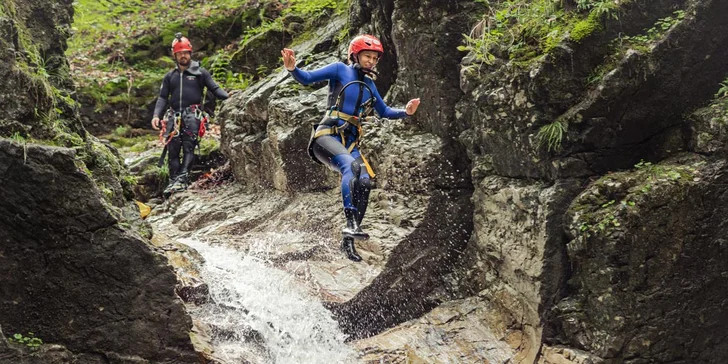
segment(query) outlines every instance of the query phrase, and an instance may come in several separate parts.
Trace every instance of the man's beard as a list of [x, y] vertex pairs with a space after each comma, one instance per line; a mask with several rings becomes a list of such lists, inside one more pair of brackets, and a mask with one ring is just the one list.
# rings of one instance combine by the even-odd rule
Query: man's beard
[[188, 66], [191, 60], [190, 58], [181, 58], [177, 60], [177, 63], [182, 66]]

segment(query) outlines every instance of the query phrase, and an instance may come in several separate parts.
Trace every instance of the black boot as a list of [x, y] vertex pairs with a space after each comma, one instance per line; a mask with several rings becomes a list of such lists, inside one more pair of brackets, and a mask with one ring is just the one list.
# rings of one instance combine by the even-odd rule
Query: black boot
[[341, 250], [346, 254], [347, 258], [355, 262], [358, 262], [362, 260], [362, 258], [357, 252], [354, 245], [354, 239], [350, 237], [345, 237], [342, 239]]
[[188, 181], [187, 174], [186, 172], [183, 172], [176, 178], [174, 183], [169, 187], [169, 191], [172, 192], [181, 192], [187, 189], [188, 185]]
[[346, 237], [352, 238], [358, 240], [365, 240], [369, 238], [368, 234], [362, 231], [357, 221], [357, 215], [355, 210], [351, 209], [345, 209], [346, 223], [346, 227], [342, 230], [342, 234]]
[[172, 194], [172, 188], [176, 181], [177, 176], [175, 175], [169, 177], [169, 181], [163, 192], [163, 195], [166, 199], [167, 198]]

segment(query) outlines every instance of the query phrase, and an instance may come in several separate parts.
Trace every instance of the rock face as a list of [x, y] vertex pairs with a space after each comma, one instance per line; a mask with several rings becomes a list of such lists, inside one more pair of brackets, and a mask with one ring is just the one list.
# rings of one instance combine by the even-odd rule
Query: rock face
[[[604, 291], [620, 291], [620, 280], [640, 274], [644, 260], [628, 268], [604, 256], [630, 256], [620, 241], [626, 238], [635, 249], [654, 252], [656, 247], [643, 237], [646, 221], [624, 228], [619, 236], [609, 236], [588, 248], [574, 240], [581, 226], [564, 229], [562, 218], [568, 206], [602, 206], [616, 198], [583, 202], [585, 177], [635, 165], [640, 159], [657, 160], [691, 147], [690, 128], [683, 117], [711, 97], [726, 69], [725, 65], [708, 61], [716, 54], [723, 58], [728, 31], [715, 14], [726, 9], [725, 3], [708, 1], [681, 5], [691, 14], [673, 27], [649, 50], [629, 51], [596, 86], [569, 86], [575, 96], [563, 100], [569, 80], [578, 79], [580, 66], [565, 69], [564, 57], [579, 59], [597, 50], [581, 45], [570, 48], [559, 48], [525, 73], [510, 73], [501, 68], [481, 78], [464, 69], [461, 83], [467, 94], [458, 106], [463, 123], [474, 126], [460, 135], [473, 161], [473, 178], [484, 177], [476, 190], [474, 244], [479, 252], [476, 260], [486, 268], [475, 282], [492, 301], [507, 303], [500, 306], [504, 317], [523, 317], [523, 321], [513, 327], [524, 332], [531, 344], [520, 348], [524, 362], [534, 361], [540, 347], [542, 357], [555, 358], [552, 349], [540, 343], [565, 344], [594, 356], [593, 360], [621, 361], [639, 358], [662, 361], [692, 359], [706, 362], [701, 353], [722, 350], [719, 345], [691, 344], [687, 351], [654, 347], [654, 343], [661, 341], [656, 333], [641, 328], [656, 325], [678, 337], [683, 333], [670, 318], [663, 324], [645, 323], [631, 316], [620, 323], [620, 330], [610, 329], [609, 319], [623, 320], [621, 313], [607, 316], [607, 312], [631, 312], [654, 317], [655, 302], [642, 299], [633, 289], [620, 298], [633, 303], [629, 309], [620, 309], [619, 299], [608, 301], [592, 290], [593, 279], [586, 283], [581, 275], [594, 278], [617, 264], [621, 273], [603, 279]], [[685, 234], [671, 220], [702, 213], [703, 208], [692, 204], [690, 194], [677, 194], [676, 209], [642, 214], [640, 220], [649, 215], [652, 223], [665, 226], [666, 234], [680, 240]], [[567, 123], [568, 129], [563, 147], [553, 154], [538, 146], [536, 128], [555, 120]], [[649, 28], [654, 16], [669, 8], [656, 7], [654, 12], [627, 11], [627, 16], [642, 28]], [[677, 256], [692, 256], [689, 263], [669, 264], [679, 271], [690, 270], [682, 265], [708, 263], [690, 251], [689, 245], [672, 251]], [[682, 274], [683, 284], [703, 287], [704, 277], [696, 272]], [[712, 245], [711, 229], [683, 238]], [[658, 290], [683, 292], [682, 283], [665, 283]], [[651, 205], [661, 206], [664, 196], [646, 193]], [[600, 321], [592, 320], [588, 323], [576, 317], [601, 312]], [[596, 253], [594, 247], [612, 247], [623, 252]], [[699, 34], [708, 34], [721, 38], [707, 45]], [[707, 330], [711, 324], [694, 322], [691, 330]], [[693, 57], [706, 60], [705, 68], [692, 66], [696, 61]], [[538, 178], [545, 182], [526, 182], [523, 177]], [[688, 312], [702, 312], [703, 308], [694, 306]], [[595, 38], [591, 48], [598, 48], [600, 40]], [[492, 174], [518, 178], [511, 181]], [[574, 292], [578, 281], [581, 293]], [[695, 126], [705, 131], [704, 123]], [[721, 170], [722, 164], [710, 166]]]
[[197, 359], [188, 336], [191, 322], [173, 291], [176, 277], [163, 258], [141, 237], [120, 225], [118, 220], [104, 204], [101, 194], [87, 175], [77, 168], [72, 150], [62, 148], [20, 145], [0, 140], [0, 167], [2, 174], [0, 193], [3, 197], [0, 225], [2, 288], [0, 311], [3, 329], [11, 333], [32, 331], [45, 342], [62, 344], [72, 352], [118, 362], [172, 362], [178, 360], [193, 362]]
[[[54, 1], [44, 4], [29, 1], [9, 0], [0, 5], [0, 59], [5, 65], [0, 72], [0, 76], [5, 81], [0, 89], [0, 99], [3, 100], [5, 117], [0, 122], [0, 136], [8, 137], [16, 133], [42, 138], [52, 137], [53, 133], [48, 126], [41, 123], [41, 116], [49, 111], [53, 95], [48, 93], [48, 88], [52, 83], [59, 87], [72, 85], [68, 78], [50, 76], [68, 71], [68, 65], [64, 55], [66, 40], [73, 13], [71, 1]], [[36, 72], [37, 63], [42, 63], [44, 73]]]
[[[349, 335], [355, 338], [368, 336], [424, 313], [433, 307], [443, 294], [444, 276], [451, 272], [468, 240], [472, 226], [470, 199], [472, 187], [467, 179], [468, 167], [461, 155], [465, 153], [449, 138], [450, 130], [440, 134], [417, 131], [412, 125], [420, 119], [406, 120], [408, 127], [393, 121], [386, 121], [381, 125], [366, 125], [362, 147], [378, 176], [377, 183], [385, 194], [401, 194], [406, 199], [421, 193], [424, 198], [424, 218], [408, 236], [400, 240], [379, 277], [349, 302], [331, 305]], [[224, 105], [218, 119], [223, 121], [223, 135], [222, 148], [232, 162], [237, 179], [252, 188], [271, 187], [281, 191], [302, 192], [331, 188], [338, 185], [338, 176], [310, 160], [305, 152], [312, 123], [319, 121], [324, 112], [327, 88], [300, 86], [284, 72], [279, 72], [250, 88]], [[314, 50], [342, 51], [347, 45], [334, 42], [345, 22], [341, 19], [333, 19], [316, 40], [296, 46], [297, 58], [307, 63], [298, 65], [308, 70], [339, 60], [333, 57], [310, 53]], [[440, 118], [432, 124], [443, 125], [453, 122], [456, 97], [447, 97], [440, 104], [425, 106]], [[459, 35], [464, 29], [464, 23], [456, 21], [463, 16], [455, 7], [444, 5], [432, 18], [450, 12], [452, 20], [444, 25], [444, 29]], [[392, 68], [396, 59], [395, 47], [390, 47], [384, 63]], [[457, 86], [456, 60], [450, 60], [452, 77], [449, 86]], [[436, 99], [449, 88], [446, 84], [441, 89], [422, 95]], [[419, 96], [415, 91], [401, 90], [402, 99]], [[395, 213], [399, 205], [395, 203], [384, 208], [386, 212]], [[432, 69], [428, 77], [433, 78], [441, 69]], [[404, 101], [391, 100], [391, 106], [403, 105]], [[396, 81], [390, 78], [379, 84], [386, 89], [386, 82]], [[332, 44], [332, 48], [322, 49], [322, 44]], [[446, 43], [447, 38], [437, 39]]]
[[707, 163], [702, 157], [686, 155], [655, 165], [642, 166], [635, 172], [616, 173], [601, 178], [574, 200], [568, 212], [570, 242], [567, 246], [573, 269], [569, 285], [570, 295], [556, 306], [558, 322], [569, 344], [589, 351], [611, 362], [638, 361], [664, 361], [714, 362], [728, 353], [724, 333], [728, 321], [723, 313], [726, 304], [725, 293], [721, 288], [728, 283], [723, 221], [725, 188], [725, 161]]
[[5, 82], [0, 87], [6, 115], [0, 125], [0, 160], [0, 325], [8, 335], [33, 333], [45, 343], [39, 350], [28, 353], [27, 348], [0, 339], [0, 361], [16, 363], [162, 363], [199, 361], [189, 337], [191, 322], [174, 290], [177, 280], [162, 254], [158, 253], [141, 234], [143, 225], [137, 211], [129, 208], [128, 185], [120, 181], [125, 169], [114, 150], [87, 134], [69, 97], [71, 82], [67, 76], [68, 64], [63, 54], [73, 11], [71, 1], [38, 2], [11, 0], [0, 3], [0, 60], [5, 65], [0, 72]]

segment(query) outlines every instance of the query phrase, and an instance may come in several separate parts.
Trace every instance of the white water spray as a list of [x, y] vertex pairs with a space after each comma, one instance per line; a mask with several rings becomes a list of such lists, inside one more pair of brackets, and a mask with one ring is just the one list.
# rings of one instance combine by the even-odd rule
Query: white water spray
[[212, 246], [198, 241], [184, 239], [180, 242], [198, 251], [206, 261], [200, 269], [203, 280], [208, 284], [212, 302], [198, 307], [192, 315], [217, 331], [214, 337], [215, 356], [231, 363], [251, 362], [258, 363], [295, 364], [318, 363], [357, 363], [355, 351], [344, 342], [345, 337], [329, 313], [316, 298], [312, 297], [294, 282], [293, 276], [283, 271], [269, 267], [251, 255], [245, 255], [229, 248]]

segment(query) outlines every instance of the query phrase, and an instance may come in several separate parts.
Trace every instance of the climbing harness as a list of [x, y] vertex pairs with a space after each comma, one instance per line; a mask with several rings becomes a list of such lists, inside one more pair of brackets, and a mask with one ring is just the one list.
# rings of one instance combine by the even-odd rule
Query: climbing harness
[[[315, 157], [313, 153], [313, 144], [316, 138], [326, 135], [338, 135], [341, 139], [342, 144], [346, 149], [346, 132], [351, 128], [356, 128], [356, 139], [351, 143], [347, 149], [349, 153], [360, 143], [361, 136], [363, 135], [362, 122], [377, 120], [374, 116], [370, 116], [374, 109], [374, 104], [376, 100], [370, 87], [363, 81], [356, 80], [348, 83], [342, 87], [338, 94], [336, 103], [329, 109], [322, 122], [317, 124], [312, 124], [312, 132], [308, 147], [308, 151], [309, 155], [314, 161], [319, 162]], [[356, 103], [359, 104], [356, 116], [347, 114], [340, 111], [344, 95], [344, 91], [350, 86], [356, 84], [360, 84], [359, 98]], [[362, 153], [361, 157], [371, 177], [375, 178], [375, 173]], [[365, 87], [369, 92], [369, 99], [364, 102], [360, 102]], [[336, 125], [338, 119], [344, 120], [344, 124], [340, 126]], [[321, 125], [329, 126], [329, 128], [318, 130]]]
[[[159, 142], [164, 147], [158, 163], [159, 167], [163, 167], [168, 148], [168, 145], [172, 140], [183, 132], [191, 137], [195, 138], [199, 153], [200, 146], [199, 139], [205, 135], [206, 131], [206, 125], [209, 120], [209, 114], [203, 110], [201, 105], [194, 104], [187, 107], [181, 112], [169, 109], [165, 115], [159, 134]], [[191, 130], [186, 124], [183, 129], [184, 118], [190, 114], [199, 124], [196, 130]], [[167, 126], [169, 118], [173, 116], [172, 130], [167, 134]]]
[[[349, 153], [358, 145], [363, 134], [362, 123], [378, 120], [377, 118], [371, 115], [374, 109], [374, 104], [376, 100], [370, 87], [363, 81], [356, 80], [348, 83], [342, 87], [337, 96], [337, 101], [327, 112], [322, 122], [312, 125], [313, 128], [308, 148], [308, 153], [314, 161], [318, 162], [313, 153], [313, 143], [316, 138], [326, 135], [338, 135], [342, 143]], [[355, 84], [361, 84], [360, 88], [358, 104], [357, 115], [350, 115], [340, 111], [340, 106], [343, 100], [344, 92], [348, 87]], [[346, 132], [352, 128], [356, 128], [356, 139], [347, 147]], [[375, 176], [371, 167], [362, 154], [362, 159], [371, 177]], [[361, 103], [361, 99], [365, 87], [369, 92], [369, 99]], [[336, 126], [338, 118], [345, 122], [340, 126]], [[330, 127], [323, 129], [318, 129], [322, 124]]]

